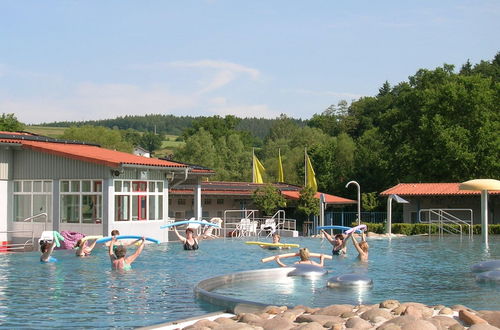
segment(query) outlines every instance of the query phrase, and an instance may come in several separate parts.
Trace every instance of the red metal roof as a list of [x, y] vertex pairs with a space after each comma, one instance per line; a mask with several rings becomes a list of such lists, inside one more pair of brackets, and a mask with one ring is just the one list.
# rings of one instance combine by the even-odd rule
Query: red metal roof
[[[201, 189], [203, 195], [215, 195], [226, 196], [230, 195], [245, 196], [251, 196], [255, 190], [266, 185], [267, 184], [261, 184], [246, 182], [235, 182], [213, 181], [202, 182]], [[272, 185], [280, 190], [282, 195], [286, 198], [293, 199], [298, 199], [300, 195], [300, 191], [303, 187], [282, 183], [277, 183]], [[324, 194], [325, 201], [329, 204], [355, 204], [358, 202], [329, 194]], [[174, 195], [193, 195], [193, 186], [185, 187], [187, 186], [170, 189], [170, 193]], [[315, 197], [319, 199], [321, 193], [316, 193]]]
[[[116, 168], [126, 164], [142, 166], [156, 166], [160, 168], [165, 167], [187, 168], [189, 166], [185, 164], [152, 158], [149, 158], [123, 152], [103, 148], [93, 145], [74, 143], [66, 143], [26, 140], [14, 138], [0, 138], [0, 143], [7, 143], [18, 144], [27, 149], [54, 155], [82, 161], [89, 162], [106, 166]], [[205, 170], [197, 169], [190, 172], [203, 173], [213, 173], [213, 170]], [[0, 132], [4, 134], [33, 136], [33, 135], [10, 132]]]
[[[459, 190], [460, 183], [401, 183], [380, 193], [381, 196], [387, 196], [393, 194], [404, 196], [421, 196], [444, 195], [479, 195], [481, 191]], [[490, 191], [489, 194], [500, 194], [500, 191]]]

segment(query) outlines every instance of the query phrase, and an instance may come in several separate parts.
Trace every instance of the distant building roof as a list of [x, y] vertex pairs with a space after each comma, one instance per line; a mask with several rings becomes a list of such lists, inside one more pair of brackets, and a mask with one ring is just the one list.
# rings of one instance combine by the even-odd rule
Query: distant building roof
[[[479, 195], [481, 191], [459, 190], [460, 183], [401, 183], [380, 193], [381, 196], [387, 196], [393, 194], [404, 196], [437, 196], [441, 195], [445, 196], [464, 195]], [[490, 191], [489, 194], [500, 194], [500, 191]]]
[[[95, 144], [91, 144], [74, 141], [61, 140], [39, 136], [27, 133], [0, 132], [0, 144], [17, 144], [23, 148], [63, 157], [102, 165], [115, 168], [125, 165], [150, 166], [161, 168], [190, 168], [189, 165], [177, 162], [173, 162], [154, 158], [148, 158], [123, 152], [102, 148]], [[191, 172], [199, 173], [214, 174], [213, 170], [192, 169]]]
[[[264, 186], [267, 184], [261, 184], [246, 182], [235, 182], [213, 181], [202, 182], [201, 186], [202, 194], [207, 195], [227, 195], [252, 196], [253, 192], [259, 188]], [[285, 198], [292, 199], [298, 199], [300, 195], [300, 191], [303, 187], [284, 183], [277, 183], [273, 184], [281, 193]], [[326, 204], [356, 204], [356, 201], [328, 194], [324, 194]], [[170, 193], [174, 195], [192, 195], [195, 187], [192, 185], [184, 185], [171, 189]], [[321, 193], [316, 193], [315, 197], [319, 199]]]

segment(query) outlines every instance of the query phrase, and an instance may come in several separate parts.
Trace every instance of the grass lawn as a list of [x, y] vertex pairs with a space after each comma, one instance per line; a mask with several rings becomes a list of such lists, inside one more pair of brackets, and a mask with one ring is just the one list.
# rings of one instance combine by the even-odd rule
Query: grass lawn
[[25, 126], [25, 131], [39, 135], [46, 136], [54, 138], [56, 138], [60, 136], [64, 133], [65, 127], [54, 127], [34, 126]]

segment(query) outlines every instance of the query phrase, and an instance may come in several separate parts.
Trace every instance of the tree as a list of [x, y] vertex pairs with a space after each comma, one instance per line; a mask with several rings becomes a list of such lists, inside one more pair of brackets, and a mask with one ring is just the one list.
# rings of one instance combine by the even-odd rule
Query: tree
[[193, 164], [201, 165], [210, 168], [215, 169], [217, 162], [218, 154], [214, 144], [213, 138], [211, 134], [202, 128], [200, 128], [197, 133], [190, 136], [187, 140], [184, 146], [179, 148], [175, 153], [175, 160]]
[[300, 196], [297, 205], [297, 212], [304, 214], [308, 218], [311, 214], [315, 215], [319, 215], [319, 200], [315, 197], [315, 193], [311, 187], [304, 187], [300, 192]]
[[119, 130], [115, 130], [104, 127], [100, 127], [87, 125], [86, 126], [76, 127], [74, 126], [66, 129], [60, 139], [82, 141], [80, 142], [94, 143], [99, 145], [104, 148], [126, 152], [131, 153], [133, 148], [132, 144], [122, 139], [122, 135]]
[[13, 113], [9, 114], [6, 114], [4, 112], [0, 118], [0, 131], [6, 131], [13, 132], [20, 131], [24, 130], [24, 124], [23, 124], [17, 120], [17, 119]]
[[376, 210], [380, 205], [379, 201], [377, 197], [377, 192], [371, 192], [367, 193], [361, 193], [362, 205], [365, 210], [370, 212]]
[[154, 151], [162, 147], [163, 138], [161, 135], [153, 133], [154, 132], [145, 132], [141, 137], [139, 141], [139, 144], [143, 147], [149, 151], [150, 155], [153, 155]]
[[257, 189], [253, 194], [253, 201], [258, 208], [266, 215], [270, 216], [277, 212], [280, 209], [286, 207], [286, 200], [281, 194], [279, 190], [270, 184], [266, 184], [266, 185], [262, 187]]

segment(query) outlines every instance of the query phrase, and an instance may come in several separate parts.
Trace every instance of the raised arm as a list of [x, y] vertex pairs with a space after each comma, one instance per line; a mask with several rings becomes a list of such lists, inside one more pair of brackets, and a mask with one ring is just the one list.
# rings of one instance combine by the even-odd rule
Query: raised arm
[[333, 245], [334, 245], [334, 238], [324, 230], [322, 228], [321, 231], [328, 241]]
[[96, 244], [97, 240], [98, 239], [94, 240], [92, 244], [88, 247], [90, 249], [88, 250], [89, 252], [93, 250]]
[[324, 261], [325, 257], [323, 253], [322, 255], [321, 253], [319, 266], [322, 267], [324, 266]]
[[135, 253], [125, 259], [128, 264], [130, 264], [134, 262], [136, 258], [140, 255], [144, 247], [145, 240], [144, 236], [140, 245], [135, 252]]
[[176, 236], [177, 234], [178, 239], [184, 243], [186, 240], [187, 239], [178, 233], [180, 232], [178, 232], [176, 227], [174, 225], [174, 229]]
[[355, 235], [350, 234], [352, 239], [353, 244], [360, 255], [364, 254], [364, 253], [361, 248], [360, 248], [358, 243], [354, 236]]

